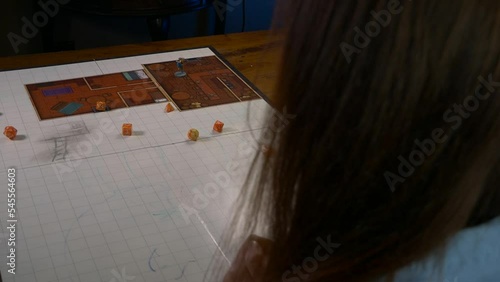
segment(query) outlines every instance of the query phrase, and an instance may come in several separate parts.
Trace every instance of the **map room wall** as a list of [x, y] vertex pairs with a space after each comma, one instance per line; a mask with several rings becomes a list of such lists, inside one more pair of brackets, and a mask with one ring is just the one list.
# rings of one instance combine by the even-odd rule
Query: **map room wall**
[[[110, 17], [94, 16], [72, 12], [62, 9], [53, 17], [45, 27], [40, 28], [36, 35], [18, 44], [15, 49], [8, 34], [16, 34], [24, 38], [22, 31], [25, 24], [23, 17], [31, 21], [34, 14], [43, 10], [37, 1], [27, 1], [7, 0], [4, 4], [7, 8], [1, 18], [0, 33], [0, 56], [6, 56], [64, 50], [81, 49], [145, 42], [151, 41], [145, 18], [135, 17]], [[246, 0], [246, 5], [242, 4], [243, 0], [231, 0], [226, 8], [227, 12], [225, 18], [225, 33], [232, 33], [244, 31], [268, 30], [271, 24], [275, 0]], [[220, 20], [222, 15], [220, 11], [224, 8], [219, 4], [221, 0], [216, 0], [214, 5], [205, 10], [170, 16], [170, 26], [167, 39], [173, 39], [209, 35], [213, 35], [215, 31], [216, 21]], [[47, 26], [52, 26], [52, 32], [48, 35], [53, 38], [54, 45], [49, 49], [43, 43], [44, 36], [47, 36]], [[246, 17], [245, 24], [243, 22], [243, 8], [245, 8]], [[45, 2], [49, 0], [38, 0]]]

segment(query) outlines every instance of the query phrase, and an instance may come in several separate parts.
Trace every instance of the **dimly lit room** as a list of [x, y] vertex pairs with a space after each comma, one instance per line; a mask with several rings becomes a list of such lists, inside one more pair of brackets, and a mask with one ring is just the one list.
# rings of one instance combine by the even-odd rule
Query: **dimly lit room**
[[1, 282], [500, 282], [500, 1], [494, 0], [4, 0], [0, 28], [0, 270]]

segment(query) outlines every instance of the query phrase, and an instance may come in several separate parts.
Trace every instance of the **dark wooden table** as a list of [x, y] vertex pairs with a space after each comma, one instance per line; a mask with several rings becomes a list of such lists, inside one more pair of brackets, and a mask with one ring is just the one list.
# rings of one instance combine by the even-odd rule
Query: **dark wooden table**
[[259, 31], [233, 34], [191, 38], [120, 46], [73, 51], [27, 55], [0, 58], [0, 70], [30, 68], [51, 65], [64, 64], [144, 54], [207, 46], [211, 45], [245, 76], [251, 81], [265, 94], [272, 99], [272, 95], [277, 75], [277, 69], [280, 57], [280, 38], [267, 31]]

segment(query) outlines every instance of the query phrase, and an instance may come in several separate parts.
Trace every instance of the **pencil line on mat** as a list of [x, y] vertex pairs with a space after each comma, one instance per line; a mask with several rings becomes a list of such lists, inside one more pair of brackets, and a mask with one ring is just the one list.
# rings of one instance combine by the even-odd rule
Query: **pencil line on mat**
[[206, 230], [208, 234], [211, 238], [214, 243], [219, 251], [222, 255], [229, 265], [231, 265], [231, 264], [230, 260], [229, 260], [212, 234], [209, 230], [206, 224], [201, 218], [197, 212], [196, 215], [198, 219], [203, 226], [205, 230]]
[[[72, 159], [72, 161], [85, 160], [100, 157], [104, 157], [112, 155], [116, 155], [128, 153], [143, 150], [159, 148], [166, 146], [172, 146], [184, 143], [193, 142], [188, 140], [179, 141], [164, 144], [156, 145], [152, 145], [145, 147], [133, 149], [129, 149], [124, 151], [117, 152], [113, 152], [102, 154], [84, 157]], [[218, 135], [219, 136], [213, 136], [201, 137], [197, 140], [202, 140], [206, 139], [217, 138], [245, 133], [256, 131], [264, 129], [265, 128], [253, 128], [236, 132], [232, 132]], [[25, 167], [21, 167], [18, 169], [27, 169], [52, 165], [55, 163], [51, 163], [44, 164], [39, 164]], [[54, 162], [57, 163], [66, 163], [64, 162]]]

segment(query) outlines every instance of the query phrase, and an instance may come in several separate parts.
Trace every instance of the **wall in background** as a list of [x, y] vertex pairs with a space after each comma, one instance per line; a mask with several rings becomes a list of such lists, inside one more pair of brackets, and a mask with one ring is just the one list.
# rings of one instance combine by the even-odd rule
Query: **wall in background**
[[[145, 18], [102, 17], [76, 13], [61, 9], [54, 18], [50, 19], [48, 26], [52, 26], [51, 33], [47, 35], [48, 28], [42, 29], [26, 43], [18, 44], [18, 54], [33, 53], [38, 53], [46, 51], [80, 49], [135, 43], [147, 42], [152, 39], [149, 35], [147, 23]], [[270, 28], [275, 0], [247, 0], [243, 6], [243, 0], [228, 0], [226, 18], [225, 33], [241, 32], [244, 26], [246, 31], [265, 30]], [[215, 4], [209, 8], [201, 11], [171, 16], [168, 39], [182, 38], [215, 34], [215, 25], [221, 18], [223, 6], [217, 5], [221, 2], [216, 0]], [[12, 32], [22, 35], [23, 22], [22, 17], [31, 19], [36, 12], [42, 10], [37, 4], [20, 4], [25, 1], [8, 0], [6, 5], [9, 7], [3, 11], [9, 11], [8, 15], [2, 16], [2, 24], [0, 28], [0, 56], [7, 56], [16, 54], [7, 36], [8, 33]], [[42, 35], [45, 31], [45, 38], [50, 37], [54, 42], [52, 50], [47, 50], [47, 44], [43, 49], [42, 40]], [[243, 7], [246, 12], [246, 23], [243, 25]]]
[[[41, 36], [35, 36], [32, 38], [19, 39], [23, 37], [22, 30], [23, 23], [22, 18], [32, 19], [34, 12], [34, 6], [32, 2], [28, 1], [23, 1], [9, 0], [1, 4], [3, 13], [0, 17], [0, 55], [9, 56], [19, 54], [23, 54], [40, 52], [42, 48]], [[14, 42], [15, 48], [12, 46], [11, 42]], [[28, 43], [18, 43], [22, 41], [26, 42]]]
[[[275, 2], [274, 0], [246, 0], [246, 18], [245, 31], [249, 31], [264, 30], [269, 29], [271, 24], [272, 18]], [[229, 3], [226, 22], [226, 33], [242, 32], [242, 18], [243, 6], [242, 4], [232, 7]], [[242, 2], [242, 0], [235, 0], [231, 1], [237, 3]], [[228, 1], [230, 3], [232, 2]]]

